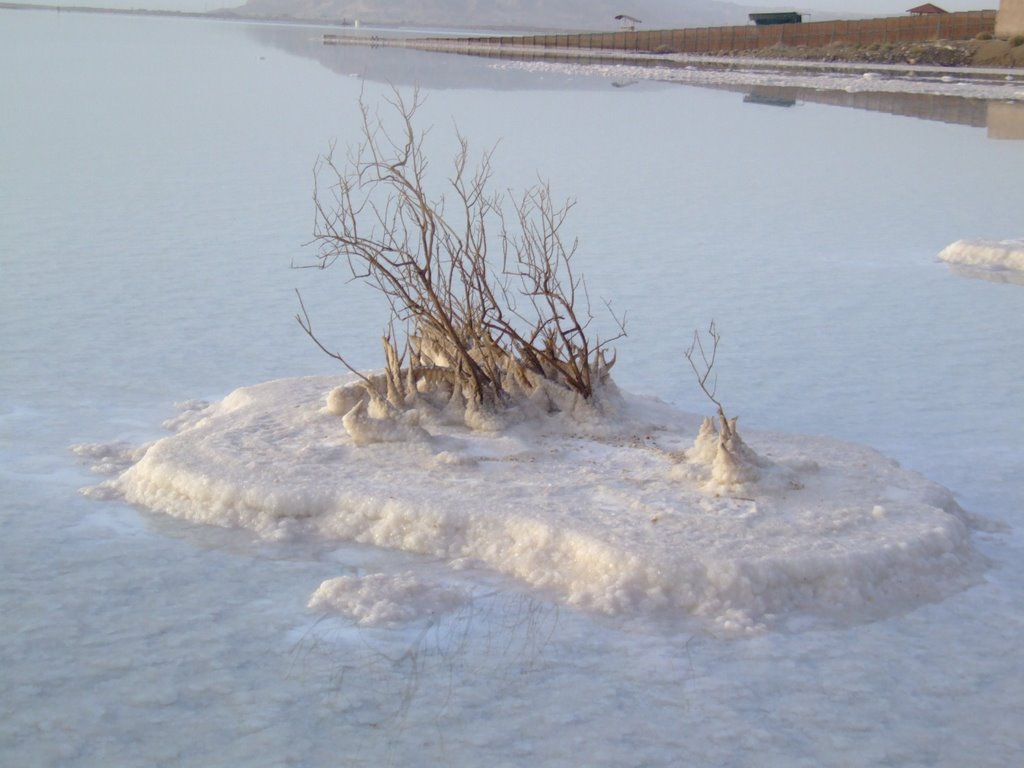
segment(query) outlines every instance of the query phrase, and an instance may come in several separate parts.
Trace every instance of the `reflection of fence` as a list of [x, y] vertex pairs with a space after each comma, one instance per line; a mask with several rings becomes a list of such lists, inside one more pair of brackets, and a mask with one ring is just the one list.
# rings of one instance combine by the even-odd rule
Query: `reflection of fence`
[[457, 38], [442, 41], [456, 51], [460, 44], [618, 50], [644, 52], [669, 52], [702, 53], [761, 49], [775, 45], [820, 47], [832, 44], [861, 45], [939, 40], [971, 39], [980, 33], [994, 33], [996, 12], [988, 10], [923, 16], [908, 16], [846, 21], [829, 21], [767, 26], [741, 26], [592, 33]]

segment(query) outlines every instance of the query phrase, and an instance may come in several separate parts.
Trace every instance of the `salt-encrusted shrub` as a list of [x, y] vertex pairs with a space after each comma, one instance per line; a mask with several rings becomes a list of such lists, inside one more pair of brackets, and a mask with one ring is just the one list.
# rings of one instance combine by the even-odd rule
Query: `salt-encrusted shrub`
[[710, 417], [705, 418], [692, 448], [684, 454], [688, 461], [704, 465], [710, 469], [712, 483], [719, 486], [736, 486], [756, 481], [760, 476], [760, 467], [764, 464], [760, 457], [743, 441], [737, 430], [737, 416], [729, 419], [717, 394], [717, 377], [713, 375], [721, 336], [713, 319], [707, 328], [708, 347], [704, 342], [699, 331], [695, 330], [689, 347], [684, 353], [697, 380], [698, 386], [715, 407], [718, 423]]
[[[556, 203], [544, 181], [515, 196], [491, 190], [491, 152], [484, 152], [473, 169], [467, 140], [458, 134], [458, 148], [446, 184], [429, 184], [424, 132], [413, 125], [422, 101], [417, 92], [408, 100], [396, 91], [388, 101], [397, 128], [388, 127], [382, 115], [361, 101], [362, 138], [340, 161], [334, 148], [316, 165], [314, 244], [319, 248], [314, 266], [325, 269], [342, 259], [356, 277], [373, 285], [391, 305], [391, 325], [384, 338], [385, 366], [382, 376], [359, 375], [366, 397], [336, 396], [335, 401], [356, 408], [360, 399], [370, 417], [405, 411], [426, 392], [467, 414], [488, 414], [525, 399], [551, 410], [565, 410], [596, 396], [614, 363], [607, 344], [625, 334], [621, 320], [614, 338], [602, 341], [590, 332], [592, 315], [585, 283], [572, 267], [578, 242], [566, 239], [563, 229], [573, 202]], [[319, 347], [349, 367], [343, 356], [327, 349], [314, 332], [301, 296], [298, 322]]]

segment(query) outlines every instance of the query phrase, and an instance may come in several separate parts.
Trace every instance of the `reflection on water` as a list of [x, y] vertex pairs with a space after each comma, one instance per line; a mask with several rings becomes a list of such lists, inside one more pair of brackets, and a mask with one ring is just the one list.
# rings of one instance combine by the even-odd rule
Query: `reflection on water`
[[[540, 77], [535, 73], [513, 69], [498, 69], [480, 64], [480, 58], [531, 59], [530, 54], [512, 54], [496, 50], [490, 54], [471, 54], [443, 53], [389, 46], [386, 56], [374, 45], [324, 45], [322, 28], [259, 24], [246, 27], [248, 34], [261, 43], [278, 48], [297, 56], [314, 59], [333, 72], [396, 85], [414, 85], [434, 89], [484, 88], [499, 90], [524, 90], [590, 89], [621, 88], [637, 82], [550, 74]], [[789, 107], [806, 102], [851, 108], [987, 129], [990, 139], [1024, 140], [1024, 104], [993, 102], [983, 99], [919, 93], [853, 92], [800, 87], [721, 84], [700, 86], [745, 93], [744, 101], [751, 104]], [[565, 61], [577, 64], [599, 63], [608, 66], [607, 58], [574, 57]], [[388, 30], [362, 30], [362, 36], [387, 36]], [[536, 57], [555, 62], [560, 60], [541, 50]], [[639, 58], [622, 61], [628, 64], [649, 63], [649, 59]], [[648, 85], [667, 87], [671, 84], [652, 81]], [[403, 30], [389, 33], [407, 36], [413, 33]], [[658, 66], [673, 66], [670, 62], [659, 60]]]
[[930, 94], [867, 92], [825, 91], [809, 88], [763, 86], [753, 88], [742, 86], [721, 86], [725, 90], [745, 91], [744, 102], [782, 106], [792, 106], [800, 102], [807, 102], [853, 108], [915, 118], [987, 129], [989, 139], [1024, 140], [1024, 104]]
[[948, 265], [952, 272], [962, 277], [997, 283], [1024, 285], [1024, 273], [1014, 270], [985, 268], [952, 263]]
[[[359, 713], [353, 713], [359, 725], [378, 730], [393, 747], [408, 735], [436, 730], [458, 738], [467, 725], [466, 712], [479, 708], [479, 697], [497, 698], [487, 691], [500, 691], [503, 697], [523, 696], [539, 679], [550, 678], [559, 661], [560, 607], [527, 595], [497, 590], [477, 595], [458, 610], [405, 626], [382, 628], [353, 626], [350, 622], [326, 614], [292, 633], [291, 664], [321, 671], [336, 698], [359, 701]], [[496, 725], [477, 721], [472, 728], [477, 736]], [[367, 684], [375, 694], [371, 698], [366, 695]], [[482, 691], [480, 681], [486, 681], [490, 688]]]
[[[322, 28], [268, 24], [254, 24], [246, 27], [247, 33], [259, 43], [283, 50], [293, 55], [315, 60], [332, 72], [396, 86], [413, 85], [433, 90], [484, 88], [492, 90], [547, 90], [565, 88], [602, 90], [608, 87], [605, 81], [595, 78], [573, 78], [569, 76], [548, 76], [540, 79], [534, 73], [512, 70], [498, 70], [481, 64], [478, 59], [458, 54], [439, 53], [391, 46], [384, 52], [375, 45], [340, 45], [324, 44]], [[364, 37], [383, 36], [380, 30], [362, 30]]]
[[758, 104], [768, 106], [774, 106], [787, 108], [792, 107], [797, 105], [797, 100], [789, 95], [773, 94], [764, 89], [753, 89], [744, 96], [744, 103]]
[[977, 127], [985, 127], [988, 102], [983, 100], [928, 94], [869, 92], [824, 91], [811, 88], [760, 86], [753, 88], [746, 86], [722, 86], [727, 90], [745, 91], [744, 101], [754, 103], [794, 104], [798, 102], [807, 102], [860, 109], [902, 116]]
[[988, 102], [987, 107], [987, 119], [988, 137], [992, 139], [1013, 140], [1024, 140], [1024, 105], [1018, 103], [996, 102]]

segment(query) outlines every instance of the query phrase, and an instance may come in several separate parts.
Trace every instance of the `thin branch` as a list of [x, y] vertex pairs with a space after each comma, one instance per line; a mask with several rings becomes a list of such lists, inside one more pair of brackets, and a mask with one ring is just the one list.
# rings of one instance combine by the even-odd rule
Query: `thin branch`
[[[716, 406], [718, 414], [724, 425], [727, 421], [722, 404], [716, 397], [717, 387], [717, 373], [709, 389], [708, 380], [711, 376], [715, 364], [721, 336], [717, 329], [715, 322], [712, 319], [706, 332], [711, 342], [711, 353], [709, 358], [701, 338], [699, 330], [695, 330], [691, 344], [684, 354], [696, 376], [698, 385], [711, 402]], [[699, 353], [700, 360], [698, 365], [695, 353]]]
[[372, 387], [373, 385], [369, 378], [359, 371], [350, 365], [344, 357], [338, 353], [326, 348], [312, 330], [312, 324], [302, 298], [300, 291], [296, 288], [296, 294], [298, 298], [301, 312], [301, 314], [296, 314], [295, 318], [303, 330], [321, 350], [329, 356], [339, 361], [351, 372], [364, 381], [367, 385]]

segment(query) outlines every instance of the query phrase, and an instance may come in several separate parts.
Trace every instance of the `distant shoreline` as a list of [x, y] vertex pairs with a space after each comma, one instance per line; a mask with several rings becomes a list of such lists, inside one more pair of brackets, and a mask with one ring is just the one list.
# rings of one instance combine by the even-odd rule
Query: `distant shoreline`
[[49, 4], [35, 4], [0, 2], [0, 10], [50, 11], [60, 13], [73, 13], [179, 18], [209, 19], [229, 21], [282, 23], [334, 27], [352, 27], [352, 22], [345, 20], [308, 20], [291, 17], [253, 17], [240, 15], [229, 11], [211, 11], [207, 12], [137, 9], [122, 9], [87, 6], [69, 6]]
[[[758, 50], [734, 50], [701, 54], [697, 57], [707, 61], [732, 59], [742, 57], [756, 60], [762, 65], [775, 61], [793, 66], [836, 65], [905, 65], [938, 66], [957, 69], [981, 67], [1009, 70], [1024, 68], [1024, 45], [1013, 46], [1005, 40], [971, 39], [863, 46], [857, 45], [814, 47], [778, 45]], [[385, 24], [368, 20], [328, 19], [308, 19], [289, 16], [249, 16], [226, 10], [204, 12], [113, 8], [0, 2], [0, 10], [21, 10], [150, 17], [201, 19], [245, 23], [260, 23], [350, 29], [359, 27], [407, 32], [414, 30], [431, 34], [450, 34], [432, 41], [435, 46], [424, 46], [421, 41], [404, 41], [409, 47], [444, 50], [456, 28], [450, 26], [432, 27], [425, 25]], [[586, 52], [588, 56], [617, 58], [618, 52], [612, 49], [589, 48]], [[325, 35], [325, 42], [342, 43], [364, 43], [359, 39], [345, 39], [335, 35]], [[488, 29], [487, 34], [508, 36], [508, 30]], [[534, 30], [517, 29], [515, 35], [527, 36], [533, 34]], [[480, 45], [484, 54], [495, 47]], [[506, 52], [511, 52], [511, 46], [502, 46]], [[390, 44], [404, 45], [396, 40]], [[543, 50], [523, 45], [532, 50]]]
[[549, 33], [555, 30], [545, 27], [537, 27], [508, 29], [472, 26], [463, 28], [453, 25], [432, 26], [412, 23], [388, 23], [365, 19], [356, 20], [319, 18], [315, 19], [287, 16], [249, 16], [227, 10], [209, 11], [208, 12], [109, 8], [94, 6], [68, 6], [64, 5], [0, 2], [0, 10], [47, 11], [62, 13], [73, 13], [214, 20], [248, 23], [266, 23], [321, 27], [355, 28], [361, 25], [368, 28], [403, 30], [409, 28], [440, 34], [461, 29], [476, 32], [484, 31], [496, 34], [521, 34]]
[[1006, 74], [1024, 68], [1024, 45], [1014, 47], [1004, 40], [978, 40], [942, 41], [880, 46], [831, 46], [824, 48], [775, 46], [769, 49], [722, 51], [711, 53], [658, 53], [601, 48], [561, 47], [557, 48], [511, 42], [509, 38], [496, 38], [493, 42], [485, 38], [429, 37], [373, 37], [326, 33], [322, 36], [324, 44], [407, 48], [440, 53], [460, 54], [531, 61], [546, 60], [585, 61], [650, 66], [683, 62], [690, 66], [727, 67], [743, 66], [755, 69], [805, 70], [867, 72], [883, 70], [934, 73], [950, 70], [982, 77], [1003, 79]]

